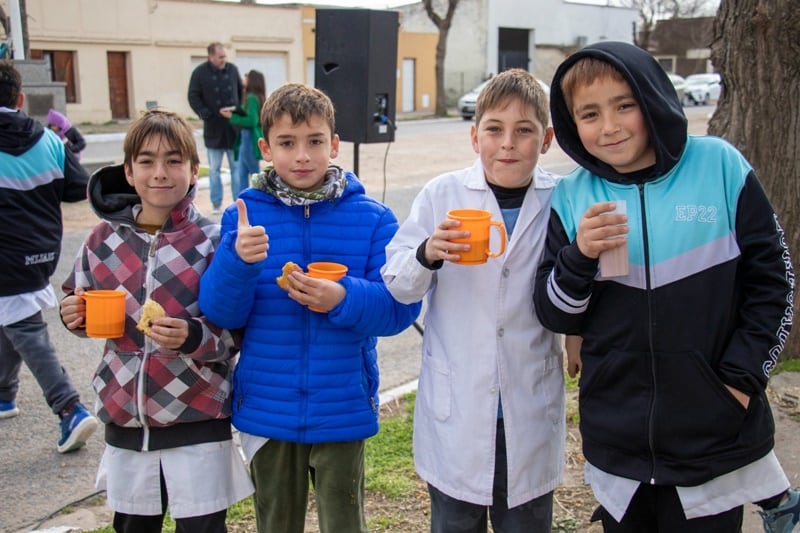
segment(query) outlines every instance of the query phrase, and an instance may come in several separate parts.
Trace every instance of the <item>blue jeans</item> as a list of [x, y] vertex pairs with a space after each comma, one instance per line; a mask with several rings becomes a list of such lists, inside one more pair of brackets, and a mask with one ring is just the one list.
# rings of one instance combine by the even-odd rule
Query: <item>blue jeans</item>
[[33, 315], [13, 324], [0, 327], [0, 401], [14, 401], [19, 388], [19, 374], [23, 360], [37, 381], [49, 406], [55, 415], [79, 398], [79, 394], [72, 384], [65, 369], [61, 366], [49, 338], [47, 326], [40, 311]]
[[260, 171], [259, 160], [254, 153], [253, 146], [252, 132], [248, 129], [242, 129], [240, 132], [240, 142], [237, 165], [237, 172], [238, 178], [235, 190], [232, 183], [232, 190], [234, 199], [236, 199], [241, 191], [249, 186], [250, 175]]
[[218, 208], [222, 207], [223, 197], [223, 190], [221, 176], [221, 168], [223, 156], [227, 157], [229, 167], [231, 176], [231, 188], [234, 201], [237, 195], [234, 192], [235, 183], [238, 183], [237, 167], [234, 160], [234, 153], [233, 149], [229, 149], [207, 148], [207, 152], [209, 168], [210, 199], [214, 208]]
[[450, 497], [428, 483], [428, 487], [431, 501], [431, 533], [485, 533], [487, 529], [487, 510], [495, 533], [547, 533], [551, 531], [553, 496], [552, 491], [511, 509], [507, 508], [507, 458], [503, 419], [498, 419], [497, 428], [493, 493], [493, 502], [491, 506], [477, 505]]

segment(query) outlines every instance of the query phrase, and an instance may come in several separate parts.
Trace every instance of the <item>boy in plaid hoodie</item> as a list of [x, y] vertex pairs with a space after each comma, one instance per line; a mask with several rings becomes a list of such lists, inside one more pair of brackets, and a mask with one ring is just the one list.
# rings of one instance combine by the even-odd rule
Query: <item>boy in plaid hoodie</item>
[[[93, 381], [98, 400], [97, 416], [106, 426], [106, 448], [98, 473], [97, 487], [107, 491], [108, 505], [115, 511], [114, 527], [117, 532], [160, 532], [167, 502], [179, 532], [224, 532], [227, 506], [253, 493], [248, 474], [232, 443], [230, 416], [231, 377], [237, 342], [231, 332], [207, 322], [198, 307], [199, 279], [210, 263], [219, 239], [219, 227], [201, 215], [193, 203], [199, 160], [191, 128], [175, 113], [152, 109], [131, 125], [124, 142], [124, 164], [102, 168], [91, 177], [88, 188], [91, 205], [102, 221], [90, 232], [62, 289], [69, 295], [62, 300], [61, 313], [65, 326], [81, 337], [86, 308], [80, 295], [91, 289], [112, 289], [126, 292], [126, 319], [124, 336], [106, 341], [103, 356]], [[143, 307], [148, 298], [163, 306], [166, 316], [152, 320], [148, 336], [136, 329]]]

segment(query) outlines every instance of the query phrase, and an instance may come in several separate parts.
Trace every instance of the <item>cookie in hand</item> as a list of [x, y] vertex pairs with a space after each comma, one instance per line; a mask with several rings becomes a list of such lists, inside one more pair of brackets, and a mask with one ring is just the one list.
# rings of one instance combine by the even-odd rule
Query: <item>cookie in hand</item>
[[303, 271], [296, 263], [289, 261], [283, 266], [282, 271], [282, 275], [276, 278], [276, 282], [281, 289], [288, 291], [291, 283], [288, 276], [291, 272], [298, 271]]
[[166, 316], [166, 312], [162, 306], [156, 302], [150, 299], [147, 299], [142, 308], [142, 315], [136, 327], [146, 335], [150, 336], [151, 330], [151, 324], [152, 320]]

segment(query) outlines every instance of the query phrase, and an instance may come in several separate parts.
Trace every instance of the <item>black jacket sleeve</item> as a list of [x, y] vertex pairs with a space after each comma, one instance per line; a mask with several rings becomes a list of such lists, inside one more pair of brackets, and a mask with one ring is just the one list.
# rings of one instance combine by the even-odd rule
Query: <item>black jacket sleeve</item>
[[203, 72], [203, 67], [202, 65], [193, 71], [190, 80], [188, 91], [188, 99], [190, 106], [200, 119], [204, 121], [211, 117], [213, 113], [204, 102], [202, 84], [204, 75]]
[[741, 256], [737, 274], [739, 291], [741, 295], [736, 320], [736, 327], [723, 353], [719, 368], [722, 380], [727, 384], [749, 394], [765, 389], [770, 372], [777, 362], [791, 329], [793, 312], [794, 271], [784, 233], [772, 206], [752, 170], [746, 180], [738, 200], [736, 224], [736, 234]]
[[555, 211], [551, 210], [543, 259], [538, 268], [535, 282], [534, 301], [536, 312], [542, 324], [552, 331], [569, 334], [580, 334], [583, 321], [592, 293], [594, 281], [598, 266], [598, 259], [593, 259], [583, 255], [575, 242], [570, 242], [559, 217]]
[[65, 183], [62, 201], [67, 202], [77, 202], [87, 199], [87, 186], [89, 179], [87, 172], [80, 164], [72, 151], [65, 149], [65, 160], [64, 173]]
[[67, 146], [68, 150], [73, 152], [78, 153], [84, 150], [86, 146], [86, 142], [84, 138], [78, 129], [73, 127], [65, 132], [65, 136], [68, 140]]

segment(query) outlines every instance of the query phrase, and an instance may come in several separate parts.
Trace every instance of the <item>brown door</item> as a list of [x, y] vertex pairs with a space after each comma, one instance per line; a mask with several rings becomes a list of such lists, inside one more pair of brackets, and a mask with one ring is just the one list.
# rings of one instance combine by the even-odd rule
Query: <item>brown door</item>
[[126, 58], [127, 54], [124, 52], [107, 52], [107, 59], [109, 78], [109, 96], [112, 119], [126, 119], [130, 118], [127, 87], [128, 87], [127, 77]]

